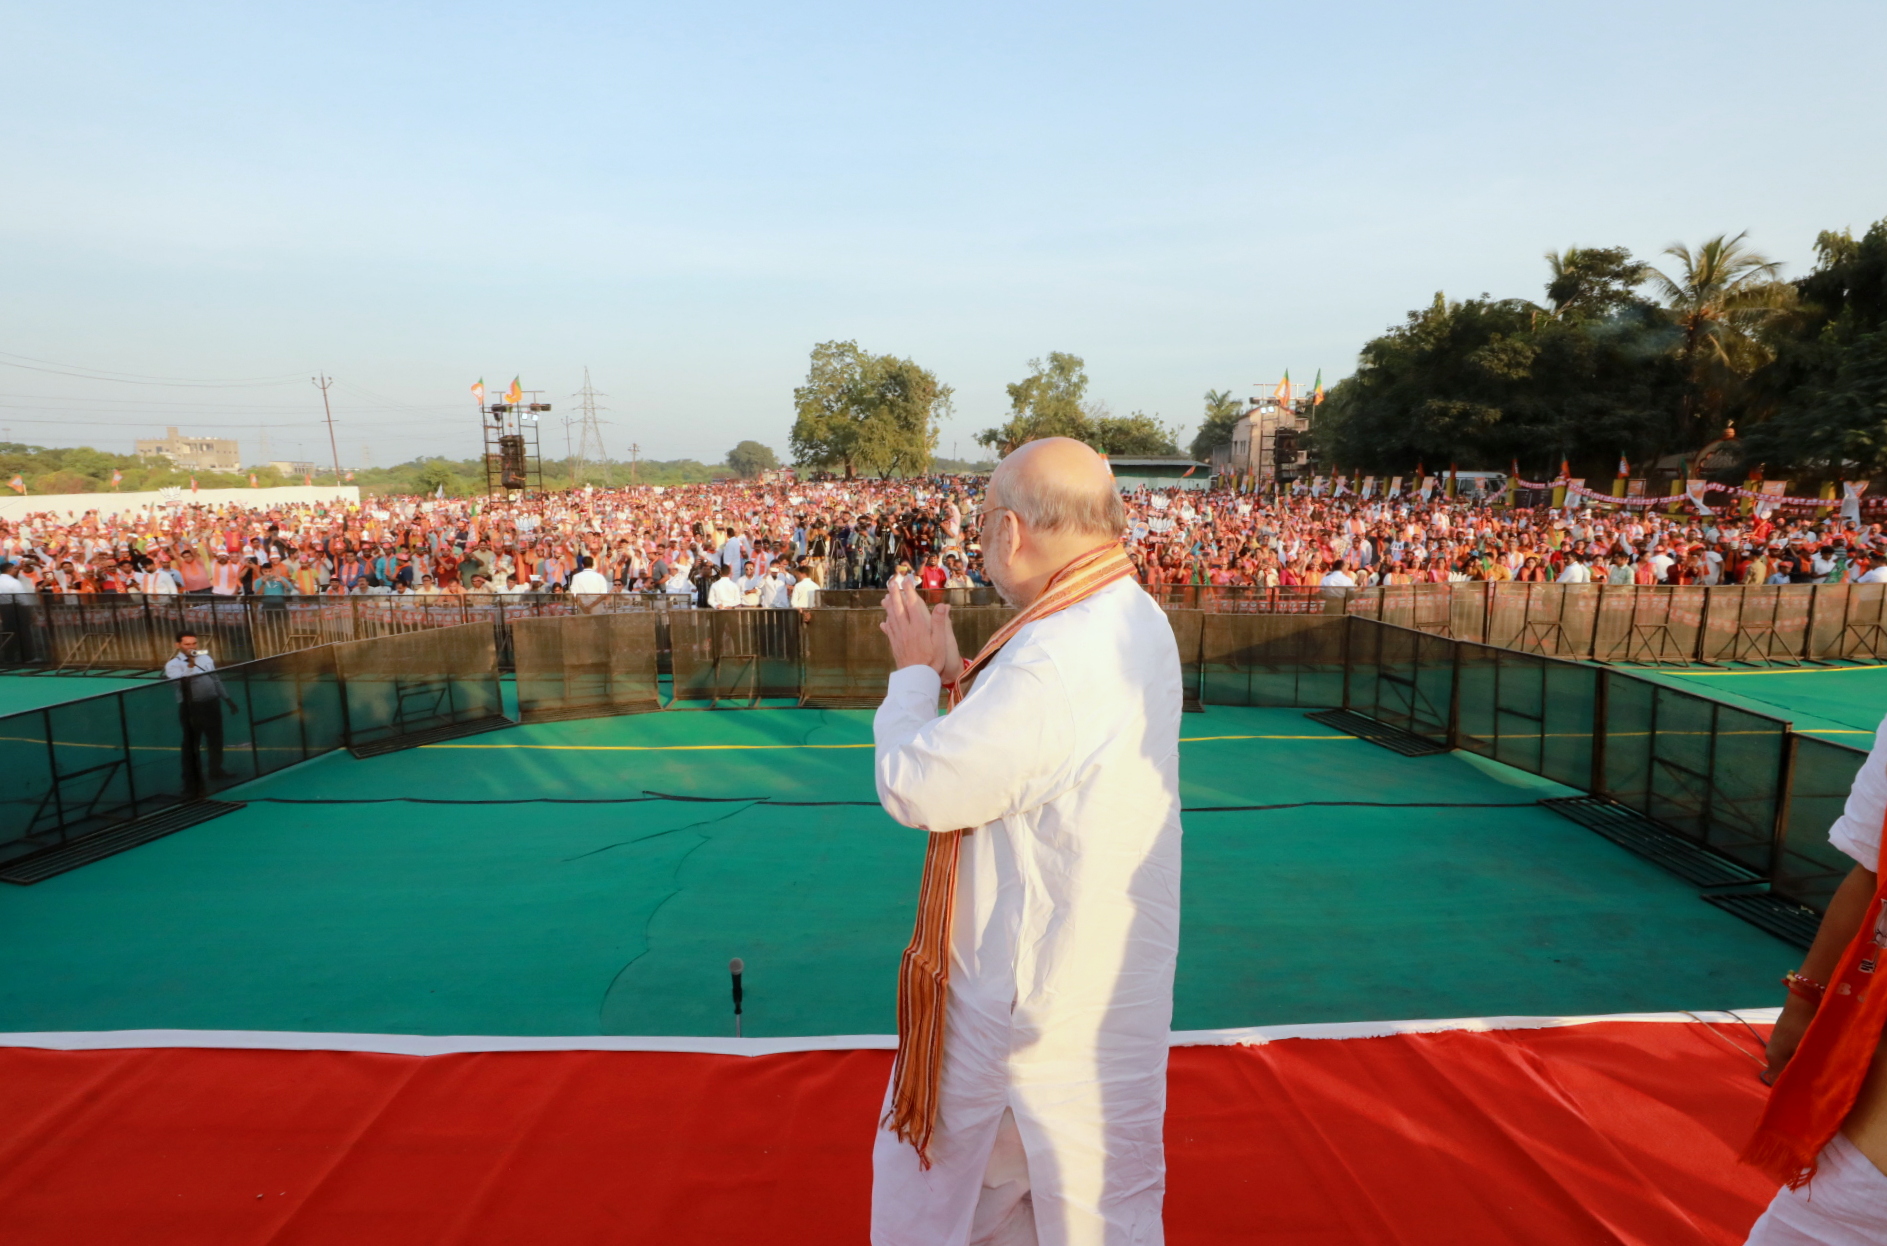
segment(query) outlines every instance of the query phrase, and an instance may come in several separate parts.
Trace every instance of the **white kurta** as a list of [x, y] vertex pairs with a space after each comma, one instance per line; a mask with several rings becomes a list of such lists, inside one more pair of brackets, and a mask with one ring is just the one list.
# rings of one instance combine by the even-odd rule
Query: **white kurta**
[[966, 1242], [1002, 1114], [1011, 1109], [1026, 1154], [1037, 1235], [1046, 1246], [1161, 1242], [1165, 1080], [1179, 924], [1181, 835], [1177, 748], [1182, 702], [1178, 647], [1164, 613], [1136, 583], [1122, 580], [1077, 605], [1023, 628], [986, 667], [956, 711], [938, 718], [939, 678], [922, 666], [896, 671], [875, 720], [877, 787], [886, 811], [904, 825], [939, 832], [976, 827], [962, 846], [956, 897], [940, 1116], [926, 1172], [912, 1148], [881, 1128], [874, 1148], [873, 1241], [878, 1246], [954, 1246]]

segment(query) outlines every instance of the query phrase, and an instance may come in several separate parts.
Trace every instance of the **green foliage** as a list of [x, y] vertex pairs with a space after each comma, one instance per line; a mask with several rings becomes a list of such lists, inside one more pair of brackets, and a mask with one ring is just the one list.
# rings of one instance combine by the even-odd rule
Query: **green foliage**
[[1230, 445], [1235, 425], [1245, 415], [1244, 406], [1228, 391], [1208, 390], [1204, 397], [1204, 418], [1188, 448], [1193, 458], [1209, 462], [1212, 451]]
[[1681, 335], [1677, 353], [1686, 384], [1679, 412], [1679, 436], [1688, 442], [1721, 427], [1727, 407], [1738, 397], [1742, 382], [1772, 356], [1759, 334], [1795, 300], [1795, 289], [1778, 279], [1779, 265], [1744, 244], [1745, 233], [1731, 238], [1719, 234], [1694, 251], [1678, 243], [1666, 249], [1665, 254], [1676, 261], [1674, 276], [1652, 268], [1647, 274], [1653, 288], [1666, 300], [1666, 311]]
[[752, 479], [758, 477], [763, 471], [776, 468], [780, 465], [776, 454], [770, 447], [753, 440], [743, 440], [726, 454], [725, 464], [742, 478]]
[[[117, 491], [126, 492], [155, 490], [167, 487], [188, 487], [193, 476], [201, 488], [240, 488], [249, 486], [248, 471], [219, 472], [193, 471], [178, 468], [167, 459], [106, 452], [90, 447], [46, 447], [21, 443], [0, 443], [0, 481], [9, 480], [16, 474], [25, 478], [30, 494], [112, 492], [112, 472], [122, 472], [123, 479]], [[256, 470], [259, 486], [301, 482], [285, 480], [271, 467]]]
[[1311, 442], [1320, 462], [1382, 471], [1427, 463], [1504, 467], [1515, 457], [1544, 469], [1567, 457], [1592, 475], [1623, 451], [1635, 460], [1664, 451], [1673, 436], [1681, 379], [1670, 358], [1671, 328], [1656, 309], [1635, 301], [1597, 318], [1560, 318], [1528, 301], [1480, 299], [1452, 303], [1439, 293], [1428, 308], [1409, 314], [1404, 324], [1365, 345], [1355, 374], [1332, 389], [1313, 417]]
[[1011, 401], [1011, 418], [1000, 428], [985, 429], [975, 439], [1001, 456], [1030, 440], [1054, 436], [1066, 436], [1088, 441], [1090, 430], [1083, 404], [1088, 383], [1082, 358], [1062, 352], [1051, 352], [1045, 364], [1041, 359], [1029, 360], [1030, 376], [1006, 387]]
[[1177, 455], [1176, 431], [1167, 429], [1154, 417], [1138, 411], [1124, 417], [1114, 416], [1105, 403], [1085, 402], [1088, 380], [1081, 357], [1054, 351], [1045, 360], [1029, 360], [1030, 376], [1006, 386], [1011, 400], [1011, 417], [1002, 427], [983, 430], [975, 439], [1003, 456], [1027, 441], [1060, 435], [1080, 440], [1105, 453], [1129, 455]]
[[1754, 379], [1755, 396], [1746, 415], [1753, 423], [1739, 443], [1747, 463], [1797, 471], [1819, 480], [1887, 471], [1887, 313], [1887, 219], [1874, 224], [1859, 241], [1846, 232], [1825, 232], [1817, 239], [1818, 265], [1808, 276], [1794, 283], [1797, 303], [1768, 334], [1776, 359]]
[[1159, 423], [1156, 417], [1137, 411], [1125, 417], [1112, 416], [1103, 409], [1091, 412], [1086, 432], [1082, 438], [1104, 454], [1127, 456], [1176, 456], [1180, 453], [1176, 440], [1178, 430], [1169, 428]]
[[937, 423], [949, 413], [953, 390], [912, 360], [866, 352], [853, 341], [830, 341], [813, 347], [806, 384], [795, 389], [796, 422], [789, 439], [797, 465], [842, 470], [849, 479], [861, 469], [883, 477], [920, 474], [928, 470], [938, 436]]
[[1587, 320], [1604, 319], [1641, 303], [1634, 292], [1651, 277], [1650, 267], [1633, 259], [1625, 248], [1586, 248], [1572, 247], [1563, 252], [1548, 252], [1546, 256], [1551, 274], [1546, 293], [1555, 315], [1565, 319]]

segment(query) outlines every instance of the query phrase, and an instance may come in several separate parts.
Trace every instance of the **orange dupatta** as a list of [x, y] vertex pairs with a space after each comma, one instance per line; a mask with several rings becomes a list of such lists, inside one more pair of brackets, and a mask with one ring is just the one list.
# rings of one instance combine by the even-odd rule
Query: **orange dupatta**
[[[929, 1169], [928, 1146], [938, 1118], [951, 933], [960, 843], [972, 830], [929, 833], [913, 935], [900, 961], [897, 1004], [898, 1046], [894, 1065], [891, 1103], [883, 1124], [917, 1150], [921, 1167]], [[991, 660], [1022, 627], [1077, 604], [1133, 572], [1133, 564], [1115, 541], [1073, 559], [1050, 579], [1041, 596], [997, 631], [948, 687], [951, 709], [960, 701], [962, 686]]]
[[1847, 948], [1796, 1051], [1775, 1082], [1756, 1132], [1739, 1158], [1796, 1189], [1815, 1175], [1818, 1157], [1852, 1109], [1871, 1066], [1887, 1020], [1887, 985], [1875, 980], [1887, 950], [1887, 874], [1877, 871], [1878, 886], [1864, 922]]

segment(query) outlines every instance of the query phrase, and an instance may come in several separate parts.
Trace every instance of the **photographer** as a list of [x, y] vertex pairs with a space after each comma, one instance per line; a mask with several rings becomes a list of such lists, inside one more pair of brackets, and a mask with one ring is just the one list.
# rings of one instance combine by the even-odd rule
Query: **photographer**
[[200, 794], [204, 789], [199, 752], [200, 740], [208, 745], [211, 781], [226, 781], [235, 777], [223, 768], [224, 742], [222, 712], [225, 706], [233, 713], [237, 707], [216, 675], [214, 658], [198, 649], [198, 636], [186, 630], [176, 636], [177, 652], [164, 666], [165, 677], [178, 682], [177, 691], [180, 718], [183, 730], [184, 777], [192, 794]]

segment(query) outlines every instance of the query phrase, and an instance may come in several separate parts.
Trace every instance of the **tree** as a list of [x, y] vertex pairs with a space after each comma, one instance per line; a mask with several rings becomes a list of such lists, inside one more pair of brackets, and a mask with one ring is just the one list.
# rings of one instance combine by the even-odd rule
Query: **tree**
[[1742, 416], [1754, 425], [1738, 442], [1746, 464], [1777, 470], [1801, 469], [1822, 479], [1887, 471], [1883, 440], [1887, 438], [1887, 220], [1881, 220], [1857, 240], [1847, 232], [1824, 231], [1817, 239], [1818, 266], [1795, 283], [1796, 305], [1764, 327], [1776, 358], [1751, 377]]
[[1030, 376], [1006, 386], [1011, 402], [1011, 417], [1002, 427], [983, 430], [975, 439], [1003, 456], [1027, 441], [1053, 436], [1065, 436], [1088, 440], [1089, 419], [1082, 407], [1088, 383], [1082, 358], [1062, 352], [1051, 352], [1045, 362], [1039, 359], [1029, 360]]
[[794, 390], [797, 417], [790, 439], [796, 462], [802, 466], [840, 468], [849, 479], [861, 468], [884, 476], [925, 472], [938, 438], [937, 423], [949, 413], [953, 390], [910, 359], [873, 355], [859, 348], [855, 341], [830, 341], [814, 346], [806, 383]]
[[1190, 452], [1193, 458], [1204, 461], [1209, 460], [1213, 450], [1231, 444], [1234, 427], [1244, 415], [1244, 407], [1227, 391], [1208, 390], [1204, 397], [1204, 419], [1190, 444]]
[[1180, 452], [1176, 442], [1177, 430], [1170, 430], [1158, 422], [1156, 417], [1137, 411], [1124, 418], [1103, 413], [1091, 419], [1083, 439], [1102, 453], [1123, 456], [1177, 456]]
[[779, 464], [776, 454], [770, 447], [753, 440], [744, 440], [726, 454], [725, 463], [741, 477], [750, 479], [758, 477], [763, 471], [777, 468]]
[[862, 388], [859, 397], [862, 414], [856, 446], [857, 465], [884, 478], [896, 475], [915, 475], [927, 471], [938, 439], [937, 423], [950, 411], [952, 388], [941, 384], [935, 375], [910, 360], [887, 355], [870, 357], [862, 376]]
[[1556, 315], [1562, 318], [1595, 319], [1614, 314], [1638, 301], [1635, 292], [1650, 276], [1649, 266], [1633, 259], [1626, 248], [1571, 248], [1562, 253], [1549, 251], [1545, 254], [1552, 274], [1545, 291]]
[[1758, 333], [1784, 308], [1793, 302], [1794, 288], [1778, 279], [1779, 265], [1745, 245], [1746, 231], [1731, 239], [1719, 234], [1694, 251], [1676, 243], [1663, 252], [1677, 262], [1675, 277], [1653, 268], [1647, 275], [1652, 287], [1665, 299], [1666, 311], [1682, 335], [1676, 352], [1686, 383], [1679, 419], [1679, 436], [1687, 442], [1698, 439], [1704, 419], [1720, 416], [1738, 383], [1772, 357]]
[[414, 483], [420, 493], [433, 494], [443, 488], [446, 495], [457, 496], [463, 488], [460, 478], [452, 469], [451, 465], [443, 459], [434, 458], [425, 461], [414, 475]]

